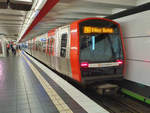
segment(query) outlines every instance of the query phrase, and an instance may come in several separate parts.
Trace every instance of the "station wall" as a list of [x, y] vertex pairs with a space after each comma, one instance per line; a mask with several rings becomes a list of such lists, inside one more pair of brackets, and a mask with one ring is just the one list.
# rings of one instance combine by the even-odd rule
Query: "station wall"
[[150, 11], [144, 11], [146, 12], [139, 13], [129, 16], [124, 17], [119, 19], [114, 20], [118, 22], [122, 25], [121, 26], [122, 30], [126, 48], [127, 60], [127, 71], [125, 77], [128, 80], [143, 84], [149, 86], [150, 86]]

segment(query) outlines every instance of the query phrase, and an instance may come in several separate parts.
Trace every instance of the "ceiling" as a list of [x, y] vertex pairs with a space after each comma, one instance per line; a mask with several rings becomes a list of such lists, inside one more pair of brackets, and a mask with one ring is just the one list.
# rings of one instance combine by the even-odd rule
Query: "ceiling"
[[26, 16], [27, 12], [28, 11], [22, 11], [7, 9], [0, 9], [0, 33], [6, 35], [6, 37], [12, 39], [16, 39], [20, 31]]
[[65, 25], [79, 19], [90, 17], [102, 17], [106, 16], [111, 15], [119, 10], [126, 9], [128, 9], [136, 6], [136, 4], [137, 0], [60, 0], [54, 7], [51, 11], [49, 11], [47, 15], [30, 31], [22, 41], [25, 41], [30, 39], [47, 32], [51, 29], [64, 25]]
[[[24, 28], [27, 28], [31, 23], [34, 18], [35, 13], [39, 11], [43, 6], [45, 2], [42, 0], [43, 2], [43, 4], [40, 3], [39, 0], [9, 0], [11, 2], [9, 3], [8, 4], [7, 0], [1, 0], [0, 3], [0, 34], [3, 34], [7, 40], [16, 40], [23, 31], [23, 30], [27, 30]], [[27, 10], [30, 9], [29, 11]], [[32, 5], [32, 9], [31, 7]]]
[[[111, 15], [120, 11], [135, 7], [136, 6], [142, 3], [138, 1], [144, 1], [142, 0], [59, 0], [59, 2], [48, 12], [46, 16], [43, 17], [41, 21], [36, 24], [30, 32], [24, 37], [22, 41], [25, 41], [47, 32], [51, 29], [64, 25], [65, 25], [79, 19], [90, 17], [103, 17]], [[41, 10], [44, 5], [45, 5], [47, 0], [34, 0], [34, 2], [31, 11], [22, 11], [6, 9], [0, 9], [0, 29], [3, 33], [7, 34], [7, 37], [12, 39], [16, 39], [20, 40], [28, 28], [34, 20]]]

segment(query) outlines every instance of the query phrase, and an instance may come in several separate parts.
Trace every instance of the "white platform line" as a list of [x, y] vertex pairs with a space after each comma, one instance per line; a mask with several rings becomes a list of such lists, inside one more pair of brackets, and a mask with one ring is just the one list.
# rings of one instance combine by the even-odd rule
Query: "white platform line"
[[60, 77], [55, 73], [39, 62], [24, 52], [31, 60], [43, 70], [46, 74], [60, 86], [65, 92], [69, 95], [82, 107], [89, 113], [110, 113], [104, 109], [104, 108], [100, 106], [92, 100], [77, 89], [66, 81]]

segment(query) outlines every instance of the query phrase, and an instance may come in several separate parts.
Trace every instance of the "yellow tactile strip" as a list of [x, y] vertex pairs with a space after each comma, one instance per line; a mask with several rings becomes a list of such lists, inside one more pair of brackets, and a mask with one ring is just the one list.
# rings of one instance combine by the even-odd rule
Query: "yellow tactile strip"
[[59, 112], [62, 113], [74, 113], [72, 111], [68, 106], [57, 93], [50, 85], [42, 76], [38, 70], [34, 67], [32, 63], [28, 62], [30, 61], [28, 60], [27, 59], [22, 53], [22, 55], [30, 67], [31, 69], [34, 73], [34, 74], [37, 78], [41, 84], [48, 95], [49, 97], [52, 101], [56, 107]]

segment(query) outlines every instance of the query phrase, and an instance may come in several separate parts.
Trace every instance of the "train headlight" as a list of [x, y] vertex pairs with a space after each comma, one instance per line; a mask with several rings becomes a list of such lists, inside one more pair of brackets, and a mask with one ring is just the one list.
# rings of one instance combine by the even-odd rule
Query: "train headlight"
[[116, 61], [119, 65], [123, 64], [123, 60], [116, 60]]
[[88, 68], [89, 66], [88, 62], [81, 62], [80, 66], [83, 68]]

